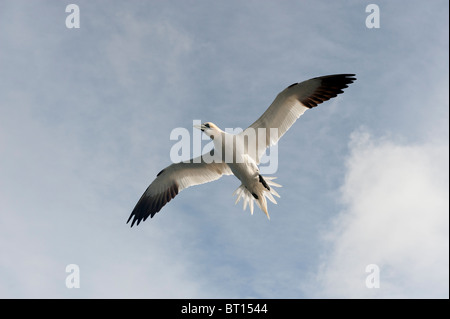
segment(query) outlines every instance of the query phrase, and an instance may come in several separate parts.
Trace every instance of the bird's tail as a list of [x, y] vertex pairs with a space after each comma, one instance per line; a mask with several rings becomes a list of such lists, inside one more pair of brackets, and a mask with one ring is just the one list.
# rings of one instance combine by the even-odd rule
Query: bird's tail
[[243, 198], [243, 210], [245, 211], [248, 205], [250, 208], [251, 214], [253, 214], [254, 206], [254, 200], [260, 208], [266, 215], [270, 219], [267, 209], [267, 202], [266, 197], [273, 203], [278, 204], [273, 196], [274, 195], [280, 198], [280, 195], [275, 191], [274, 187], [282, 187], [282, 186], [272, 181], [277, 177], [266, 177], [261, 178], [266, 184], [259, 189], [253, 194], [242, 184], [234, 191], [233, 195], [236, 195], [237, 197], [235, 204], [237, 204]]

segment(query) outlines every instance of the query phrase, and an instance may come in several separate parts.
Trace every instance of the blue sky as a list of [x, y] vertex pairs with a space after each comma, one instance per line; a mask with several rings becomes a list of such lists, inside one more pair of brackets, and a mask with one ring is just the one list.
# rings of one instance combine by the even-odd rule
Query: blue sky
[[[449, 261], [448, 174], [449, 128], [448, 1], [376, 1], [380, 9], [380, 29], [368, 29], [365, 24], [367, 3], [362, 1], [225, 1], [79, 1], [80, 29], [65, 28], [67, 1], [1, 1], [0, 13], [0, 298], [11, 298], [449, 298]], [[125, 223], [138, 198], [160, 170], [170, 164], [170, 132], [179, 126], [191, 129], [193, 120], [212, 121], [222, 128], [249, 126], [287, 85], [317, 76], [336, 73], [356, 73], [358, 80], [339, 97], [305, 113], [279, 142], [278, 182], [282, 185], [278, 205], [269, 204], [270, 221], [257, 209], [253, 215], [234, 204], [233, 192], [240, 184], [233, 176], [183, 191], [152, 219], [130, 229]], [[366, 288], [366, 265], [377, 264], [380, 271], [380, 288]], [[68, 289], [65, 284], [68, 264], [80, 266], [80, 288]]]

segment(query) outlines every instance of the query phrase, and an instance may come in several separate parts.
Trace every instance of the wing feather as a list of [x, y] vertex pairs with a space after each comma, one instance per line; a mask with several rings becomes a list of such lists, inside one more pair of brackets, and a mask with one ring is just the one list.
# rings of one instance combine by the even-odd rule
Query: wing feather
[[[335, 75], [330, 75], [313, 78], [300, 83], [295, 83], [289, 86], [278, 95], [266, 111], [251, 125], [245, 131], [239, 134], [249, 134], [248, 130], [255, 130], [257, 146], [256, 145], [257, 154], [254, 156], [257, 164], [266, 148], [277, 143], [278, 141], [303, 113], [307, 110], [342, 93], [344, 88], [347, 88], [349, 84], [353, 83], [356, 79], [354, 74], [337, 74]], [[270, 128], [276, 128], [279, 133], [275, 136], [271, 135]], [[257, 135], [259, 134], [266, 134], [265, 138]], [[263, 141], [262, 145], [258, 144], [258, 141]]]
[[232, 173], [230, 169], [226, 163], [206, 163], [201, 156], [186, 162], [182, 162], [170, 165], [161, 171], [153, 182], [148, 187], [139, 200], [127, 221], [127, 224], [132, 219], [131, 227], [136, 223], [138, 226], [141, 221], [145, 221], [150, 216], [151, 218], [182, 190], [191, 186], [197, 185], [213, 181], [218, 179], [223, 175], [231, 175]]

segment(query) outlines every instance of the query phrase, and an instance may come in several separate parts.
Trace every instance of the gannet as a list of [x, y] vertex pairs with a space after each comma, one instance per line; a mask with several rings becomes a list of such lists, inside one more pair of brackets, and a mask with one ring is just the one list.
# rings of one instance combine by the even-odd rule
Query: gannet
[[[236, 204], [242, 199], [244, 212], [248, 204], [253, 215], [254, 200], [270, 220], [266, 198], [276, 204], [273, 195], [280, 197], [273, 187], [282, 187], [273, 181], [276, 177], [262, 176], [259, 172], [258, 164], [267, 147], [275, 144], [304, 112], [336, 96], [356, 80], [355, 74], [338, 74], [317, 77], [298, 83], [294, 83], [279, 93], [267, 110], [252, 124], [241, 133], [232, 135], [223, 131], [216, 125], [210, 122], [195, 126], [212, 139], [215, 147], [210, 153], [207, 161], [205, 154], [185, 162], [172, 164], [158, 173], [155, 180], [150, 184], [137, 203], [126, 223], [132, 219], [131, 227], [153, 216], [181, 191], [191, 186], [202, 184], [216, 180], [225, 175], [234, 175], [240, 180], [241, 184], [232, 195], [237, 195]], [[249, 142], [252, 134], [255, 148]], [[232, 154], [231, 158], [226, 158], [225, 154]], [[271, 134], [274, 128], [276, 134]]]

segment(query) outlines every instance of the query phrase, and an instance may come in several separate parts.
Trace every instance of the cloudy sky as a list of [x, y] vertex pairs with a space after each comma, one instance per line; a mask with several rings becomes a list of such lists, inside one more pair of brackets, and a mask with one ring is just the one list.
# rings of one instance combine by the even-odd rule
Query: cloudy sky
[[[66, 1], [0, 1], [0, 298], [445, 298], [449, 298], [449, 82], [448, 1], [378, 1], [381, 28], [366, 28], [366, 6], [372, 2], [342, 1], [78, 1], [81, 28], [66, 28]], [[245, 127], [252, 123], [287, 85], [317, 76], [336, 73], [356, 73], [358, 80], [339, 97], [305, 113], [279, 142], [278, 182], [283, 185], [277, 206], [269, 203], [270, 221], [257, 209], [253, 215], [234, 204], [233, 192], [240, 184], [233, 176], [183, 191], [155, 217], [131, 229], [125, 222], [140, 196], [159, 171], [170, 163], [171, 131], [178, 127], [192, 129], [192, 120], [212, 121], [222, 128]], [[66, 288], [66, 266], [72, 264], [79, 266], [79, 288]], [[379, 288], [368, 288], [369, 279], [378, 280]]]

